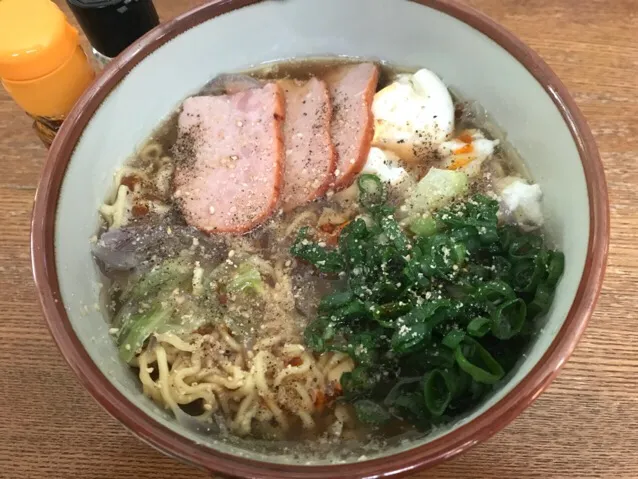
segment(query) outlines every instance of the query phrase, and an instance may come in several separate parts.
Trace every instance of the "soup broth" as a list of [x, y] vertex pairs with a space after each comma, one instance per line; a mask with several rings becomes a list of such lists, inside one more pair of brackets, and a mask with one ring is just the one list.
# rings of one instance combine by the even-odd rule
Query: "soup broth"
[[[363, 64], [341, 58], [274, 63], [251, 71], [216, 77], [165, 121], [115, 175], [115, 191], [99, 210], [102, 224], [92, 251], [105, 277], [106, 308], [121, 358], [138, 373], [143, 393], [173, 413], [179, 422], [200, 431], [266, 440], [357, 441], [426, 432], [471, 410], [505, 377], [525, 350], [537, 323], [547, 309], [563, 268], [563, 255], [547, 247], [540, 233], [540, 191], [480, 128], [486, 119], [469, 104], [451, 97], [436, 75], [426, 70], [410, 71], [383, 64], [366, 67], [374, 78], [371, 102], [345, 81], [356, 83], [354, 68]], [[223, 107], [234, 120], [227, 128], [201, 117], [216, 112]], [[312, 172], [294, 171], [291, 158], [303, 150]], [[288, 191], [290, 179], [308, 173], [309, 180]], [[318, 112], [303, 105], [320, 100], [331, 107]], [[222, 144], [243, 144], [237, 152], [219, 153]], [[305, 89], [292, 116], [294, 89]], [[357, 137], [351, 150], [334, 138]], [[256, 139], [272, 130], [278, 139], [273, 143]], [[259, 125], [244, 136], [232, 132], [251, 127], [251, 121]], [[316, 116], [307, 130], [301, 130], [308, 113]], [[332, 144], [317, 150], [321, 138], [332, 138]], [[438, 118], [451, 117], [444, 133]], [[288, 207], [291, 196], [308, 198]], [[347, 150], [356, 152], [348, 163], [343, 157]], [[279, 113], [283, 97], [286, 115]], [[217, 181], [222, 172], [228, 182]]]

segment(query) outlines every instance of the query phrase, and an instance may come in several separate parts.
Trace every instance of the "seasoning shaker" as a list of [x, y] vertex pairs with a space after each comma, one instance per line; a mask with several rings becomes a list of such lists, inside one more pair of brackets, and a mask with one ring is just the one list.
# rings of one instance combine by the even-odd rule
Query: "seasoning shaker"
[[3, 86], [12, 98], [34, 121], [34, 129], [44, 144], [49, 147], [62, 122], [79, 97], [94, 79], [95, 74], [86, 55], [80, 46], [78, 31], [71, 26], [60, 9], [51, 0], [0, 0], [0, 79]]
[[92, 46], [93, 54], [99, 64], [103, 66], [141, 36], [159, 24], [159, 19], [152, 0], [67, 0], [67, 3]]

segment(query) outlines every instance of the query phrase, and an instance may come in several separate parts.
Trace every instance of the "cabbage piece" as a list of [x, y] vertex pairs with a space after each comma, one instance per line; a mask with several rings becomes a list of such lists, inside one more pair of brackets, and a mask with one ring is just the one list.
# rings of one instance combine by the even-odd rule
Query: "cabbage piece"
[[137, 351], [144, 343], [160, 326], [164, 324], [173, 313], [172, 308], [163, 308], [159, 302], [156, 306], [146, 312], [130, 316], [121, 330], [118, 337], [119, 355], [122, 360], [128, 363], [134, 358]]
[[245, 260], [237, 269], [236, 273], [227, 285], [227, 291], [231, 293], [236, 293], [244, 291], [253, 291], [260, 294], [263, 292], [264, 288], [263, 282], [259, 271], [256, 266]]
[[451, 170], [446, 170], [435, 168], [431, 168], [425, 177], [421, 179], [415, 188], [412, 194], [401, 208], [401, 211], [409, 217], [414, 217], [418, 215], [430, 214], [434, 211], [446, 205], [455, 199], [464, 196], [468, 190], [468, 179], [466, 174]]
[[183, 258], [179, 257], [166, 260], [144, 274], [135, 282], [130, 285], [122, 294], [121, 300], [138, 302], [150, 298], [159, 288], [169, 290], [177, 287], [191, 277], [193, 272], [193, 268], [189, 258]]

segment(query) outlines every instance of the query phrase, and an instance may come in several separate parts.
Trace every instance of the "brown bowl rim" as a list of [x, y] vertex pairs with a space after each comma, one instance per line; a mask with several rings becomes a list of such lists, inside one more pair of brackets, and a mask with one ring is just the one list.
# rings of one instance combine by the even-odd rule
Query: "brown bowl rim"
[[603, 281], [609, 242], [609, 210], [607, 188], [603, 168], [594, 139], [582, 114], [562, 83], [542, 59], [513, 35], [490, 18], [468, 6], [449, 0], [409, 0], [450, 15], [488, 36], [512, 55], [536, 78], [557, 106], [576, 143], [584, 170], [589, 197], [590, 217], [588, 255], [576, 296], [565, 321], [553, 342], [535, 367], [516, 387], [491, 408], [467, 424], [444, 436], [424, 445], [391, 456], [350, 464], [310, 466], [269, 463], [223, 453], [189, 440], [155, 421], [123, 396], [101, 372], [93, 362], [74, 332], [61, 299], [55, 264], [54, 231], [57, 203], [66, 168], [76, 145], [85, 127], [99, 106], [122, 78], [146, 56], [176, 36], [203, 22], [233, 10], [257, 3], [264, 0], [217, 0], [202, 5], [156, 28], [137, 41], [112, 62], [80, 99], [64, 123], [52, 146], [42, 173], [33, 208], [31, 239], [32, 267], [42, 309], [52, 335], [64, 357], [85, 387], [103, 408], [143, 440], [167, 454], [204, 469], [233, 476], [275, 479], [285, 478], [364, 477], [401, 477], [455, 456], [502, 429], [535, 400], [555, 377], [574, 349], [594, 309]]

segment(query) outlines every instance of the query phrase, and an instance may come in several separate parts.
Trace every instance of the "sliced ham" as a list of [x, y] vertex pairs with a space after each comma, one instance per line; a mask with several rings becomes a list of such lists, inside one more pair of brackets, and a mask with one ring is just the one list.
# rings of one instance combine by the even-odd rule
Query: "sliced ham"
[[332, 109], [329, 92], [326, 83], [313, 77], [310, 81], [282, 80], [278, 82], [284, 92], [286, 107], [284, 130], [285, 155], [284, 182], [282, 193], [282, 210], [288, 211], [307, 203], [324, 194], [332, 182], [335, 165], [335, 151], [333, 147], [330, 128]]
[[256, 88], [229, 95], [191, 97], [184, 102], [178, 121], [179, 137], [176, 150], [177, 165], [174, 177], [174, 195], [188, 224], [208, 233], [221, 232], [244, 233], [260, 224], [272, 214], [278, 203], [283, 174], [284, 151], [283, 143], [284, 98], [280, 87], [272, 82], [260, 88]]
[[337, 163], [335, 173], [335, 189], [341, 189], [349, 186], [365, 164], [373, 136], [373, 119], [371, 107], [378, 81], [379, 73], [378, 67], [371, 63], [341, 65], [330, 71], [323, 77], [328, 85], [333, 103], [332, 132], [332, 138], [337, 154]]

